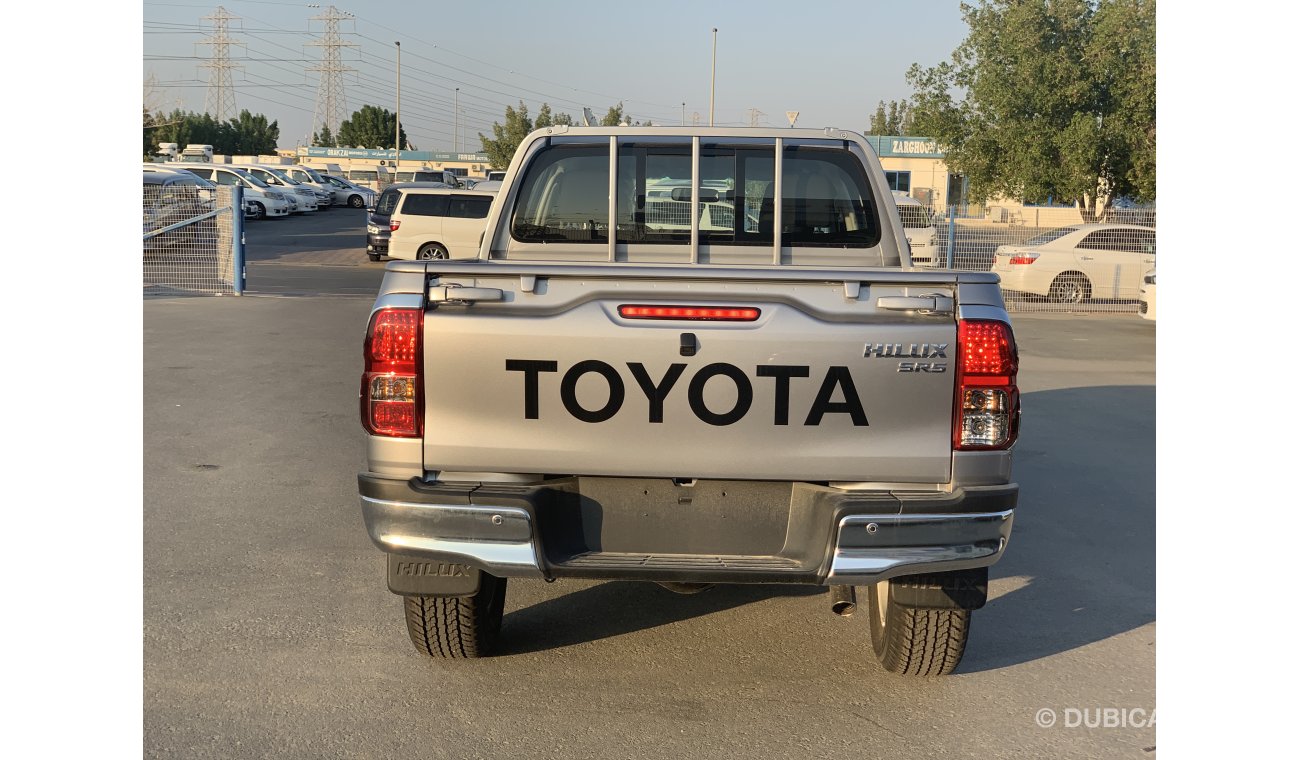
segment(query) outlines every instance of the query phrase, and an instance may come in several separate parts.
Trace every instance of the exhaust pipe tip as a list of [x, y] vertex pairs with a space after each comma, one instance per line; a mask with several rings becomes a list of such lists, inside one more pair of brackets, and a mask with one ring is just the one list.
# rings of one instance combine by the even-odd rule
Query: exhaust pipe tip
[[838, 585], [830, 587], [832, 612], [838, 616], [846, 618], [850, 617], [856, 612], [856, 598], [855, 587], [848, 585]]

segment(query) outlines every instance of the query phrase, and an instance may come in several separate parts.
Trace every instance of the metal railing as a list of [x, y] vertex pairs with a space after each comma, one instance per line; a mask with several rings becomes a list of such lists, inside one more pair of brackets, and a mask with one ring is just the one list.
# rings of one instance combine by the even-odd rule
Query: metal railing
[[168, 186], [145, 184], [143, 190], [143, 286], [146, 294], [185, 293], [242, 294], [244, 287], [244, 257], [242, 189], [237, 186], [218, 186], [215, 191], [191, 186]]
[[1077, 208], [1047, 207], [1001, 207], [990, 205], [977, 215], [967, 208], [951, 207], [934, 215], [932, 227], [907, 227], [914, 265], [919, 267], [952, 268], [968, 271], [995, 271], [1001, 278], [1004, 295], [1010, 311], [1098, 311], [1138, 313], [1143, 277], [1155, 268], [1156, 250], [1155, 209], [1111, 209], [1096, 221], [1087, 222]]

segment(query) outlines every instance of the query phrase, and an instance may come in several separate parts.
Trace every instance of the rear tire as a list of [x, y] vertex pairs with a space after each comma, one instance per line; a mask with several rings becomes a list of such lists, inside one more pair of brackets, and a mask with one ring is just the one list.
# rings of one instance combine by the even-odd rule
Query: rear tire
[[507, 584], [507, 580], [481, 572], [479, 592], [470, 597], [439, 597], [405, 596], [404, 601], [406, 623], [409, 636], [417, 651], [431, 657], [449, 659], [477, 658], [492, 654], [499, 639]]
[[1067, 273], [1058, 276], [1051, 285], [1049, 291], [1049, 300], [1055, 303], [1065, 303], [1078, 304], [1087, 301], [1090, 296], [1090, 283], [1085, 275], [1074, 273]]
[[434, 260], [449, 259], [448, 251], [442, 245], [435, 243], [427, 243], [418, 250], [417, 257], [418, 260]]
[[868, 594], [871, 637], [876, 656], [886, 670], [897, 674], [929, 676], [950, 674], [960, 663], [967, 643], [971, 611], [955, 609], [920, 609], [901, 605], [893, 601], [889, 580], [869, 586]]

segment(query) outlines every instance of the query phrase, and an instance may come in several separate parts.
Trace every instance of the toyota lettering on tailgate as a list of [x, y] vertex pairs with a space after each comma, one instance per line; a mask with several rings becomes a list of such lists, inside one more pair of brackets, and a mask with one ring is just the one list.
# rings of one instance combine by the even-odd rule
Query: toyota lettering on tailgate
[[[754, 398], [753, 382], [743, 369], [727, 363], [712, 363], [699, 368], [687, 383], [686, 393], [690, 409], [699, 420], [714, 426], [732, 425], [750, 413]], [[605, 422], [618, 414], [626, 400], [627, 384], [617, 368], [600, 360], [585, 360], [572, 365], [562, 375], [559, 388], [560, 399], [567, 412], [576, 419], [589, 423]], [[868, 420], [848, 367], [832, 366], [826, 370], [815, 398], [803, 420], [804, 426], [818, 426], [827, 415], [846, 414], [855, 426], [868, 426]], [[684, 375], [688, 365], [680, 363], [671, 364], [661, 377], [655, 378], [640, 362], [628, 362], [626, 366], [636, 386], [648, 401], [648, 423], [664, 423], [664, 402]], [[811, 368], [803, 365], [758, 365], [754, 373], [757, 378], [770, 379], [774, 384], [773, 425], [790, 425], [790, 383], [811, 376]], [[523, 410], [525, 419], [540, 419], [540, 376], [544, 373], [559, 373], [559, 362], [548, 360], [506, 359], [505, 369], [523, 374]], [[576, 387], [580, 379], [589, 374], [599, 376], [608, 386], [608, 401], [601, 408], [589, 409], [579, 404]], [[732, 383], [736, 389], [736, 401], [730, 410], [709, 409], [704, 398], [706, 384], [715, 377], [719, 383]]]

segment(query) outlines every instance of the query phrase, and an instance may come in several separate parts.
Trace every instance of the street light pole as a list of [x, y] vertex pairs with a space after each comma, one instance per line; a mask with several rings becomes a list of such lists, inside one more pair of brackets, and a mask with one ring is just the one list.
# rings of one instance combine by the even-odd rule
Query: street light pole
[[682, 120], [681, 122], [684, 127], [686, 125], [686, 121], [685, 102], [681, 102], [682, 112]]
[[455, 90], [455, 104], [454, 109], [455, 113], [454, 142], [454, 152], [459, 153], [459, 108], [458, 104], [459, 88], [458, 86]]
[[401, 145], [400, 136], [401, 132], [400, 121], [400, 41], [396, 41], [396, 110], [395, 143], [395, 157], [394, 166], [400, 166], [400, 151]]
[[716, 54], [717, 28], [712, 28], [713, 38], [713, 56], [711, 72], [710, 107], [710, 127], [714, 126], [714, 103], [716, 72]]

